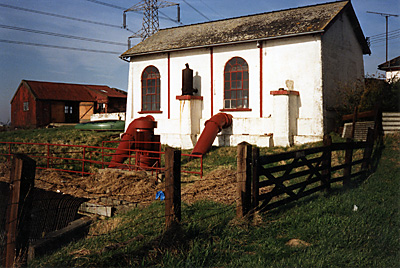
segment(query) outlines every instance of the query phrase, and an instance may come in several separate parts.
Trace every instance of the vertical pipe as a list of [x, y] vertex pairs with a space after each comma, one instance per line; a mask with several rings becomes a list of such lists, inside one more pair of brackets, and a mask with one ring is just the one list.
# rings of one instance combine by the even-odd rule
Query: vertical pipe
[[180, 22], [180, 6], [181, 5], [177, 4], [177, 21]]
[[213, 93], [214, 95], [213, 82], [214, 78], [213, 77], [213, 47], [211, 47], [210, 50], [210, 61], [211, 77], [211, 86], [210, 84], [211, 92], [211, 118], [213, 115]]
[[170, 85], [170, 52], [168, 52], [168, 60], [167, 64], [168, 78], [168, 119], [170, 119], [170, 88], [171, 90]]
[[260, 118], [262, 118], [263, 114], [263, 46], [262, 41], [259, 41], [259, 47], [260, 65]]

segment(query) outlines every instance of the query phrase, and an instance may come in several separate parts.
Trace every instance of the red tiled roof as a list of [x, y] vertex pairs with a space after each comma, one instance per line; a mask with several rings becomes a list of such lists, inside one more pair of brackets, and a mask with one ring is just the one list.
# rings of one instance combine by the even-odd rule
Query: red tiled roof
[[117, 89], [102, 85], [94, 85], [74, 84], [64, 83], [48, 82], [36, 81], [22, 80], [27, 86], [31, 91], [35, 98], [43, 100], [53, 100], [76, 101], [97, 101], [107, 99], [108, 97], [121, 98], [126, 98], [126, 92]]

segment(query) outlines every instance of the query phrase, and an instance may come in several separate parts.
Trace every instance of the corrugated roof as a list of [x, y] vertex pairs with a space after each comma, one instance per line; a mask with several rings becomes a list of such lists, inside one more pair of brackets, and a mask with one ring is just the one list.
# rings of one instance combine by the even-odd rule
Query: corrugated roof
[[154, 53], [199, 47], [212, 46], [224, 44], [283, 37], [325, 31], [334, 20], [337, 15], [344, 10], [349, 8], [351, 20], [357, 36], [364, 47], [364, 54], [370, 52], [354, 12], [349, 1], [339, 1], [330, 3], [296, 8], [247, 16], [178, 27], [161, 30], [125, 52], [121, 56], [121, 58], [150, 53]]
[[126, 98], [126, 92], [117, 89], [102, 85], [92, 85], [76, 84], [62, 83], [50, 82], [36, 81], [22, 80], [22, 83], [25, 83], [35, 97], [35, 98], [43, 100], [52, 100], [75, 101], [95, 101], [102, 98], [113, 97]]

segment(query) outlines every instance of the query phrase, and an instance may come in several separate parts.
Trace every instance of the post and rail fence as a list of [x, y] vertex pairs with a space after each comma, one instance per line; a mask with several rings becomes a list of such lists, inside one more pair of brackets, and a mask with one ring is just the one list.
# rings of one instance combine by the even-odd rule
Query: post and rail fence
[[[101, 146], [75, 145], [63, 144], [19, 142], [0, 142], [0, 156], [5, 160], [10, 162], [13, 154], [19, 153], [23, 153], [34, 159], [37, 163], [37, 169], [48, 169], [84, 175], [93, 175], [95, 169], [104, 169], [110, 165], [112, 156], [116, 155], [114, 145], [118, 145], [121, 141], [103, 141]], [[161, 150], [161, 142], [139, 142], [142, 144], [155, 143], [159, 150], [155, 151], [132, 149], [125, 149], [121, 156], [126, 157], [124, 163], [117, 164], [118, 168], [129, 170], [145, 170], [157, 174], [164, 171], [164, 159], [165, 152]], [[203, 155], [181, 154], [182, 158], [189, 159], [195, 163], [190, 167], [183, 167], [181, 173], [203, 176]], [[155, 164], [149, 167], [144, 167], [141, 163], [143, 159], [147, 160], [151, 159]], [[130, 143], [129, 146], [135, 141], [125, 141]]]
[[[271, 155], [260, 155], [259, 149], [246, 143], [241, 143], [238, 147], [237, 186], [239, 197], [237, 204], [237, 217], [243, 217], [257, 211], [264, 212], [287, 204], [320, 191], [329, 191], [332, 185], [339, 182], [345, 185], [358, 178], [364, 178], [370, 173], [373, 150], [380, 150], [382, 143], [380, 134], [369, 128], [366, 142], [354, 141], [348, 138], [346, 142], [338, 143], [332, 143], [331, 136], [325, 135], [323, 142], [323, 146]], [[376, 149], [374, 147], [375, 137], [378, 137]]]

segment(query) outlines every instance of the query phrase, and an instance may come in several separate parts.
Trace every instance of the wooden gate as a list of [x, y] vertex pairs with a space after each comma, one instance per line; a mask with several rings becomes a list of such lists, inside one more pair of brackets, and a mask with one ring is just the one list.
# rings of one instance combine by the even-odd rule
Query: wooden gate
[[374, 144], [375, 131], [369, 128], [367, 142], [354, 142], [350, 139], [343, 143], [332, 143], [330, 136], [324, 136], [324, 146], [271, 155], [260, 156], [259, 149], [245, 143], [238, 144], [238, 169], [237, 173], [238, 189], [237, 216], [241, 217], [255, 210], [266, 211], [289, 203], [322, 190], [329, 191], [333, 183], [340, 182], [347, 185], [352, 179], [364, 177], [369, 171], [370, 162]]

